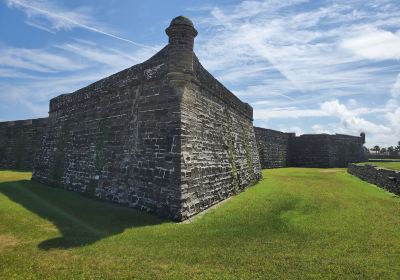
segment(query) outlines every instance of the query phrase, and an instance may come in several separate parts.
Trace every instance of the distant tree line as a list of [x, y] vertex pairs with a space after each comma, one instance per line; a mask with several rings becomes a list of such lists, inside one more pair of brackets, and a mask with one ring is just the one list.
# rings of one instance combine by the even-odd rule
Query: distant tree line
[[393, 146], [387, 147], [380, 147], [378, 144], [369, 150], [373, 152], [376, 154], [396, 155], [400, 155], [400, 141], [398, 141], [398, 145], [394, 147]]

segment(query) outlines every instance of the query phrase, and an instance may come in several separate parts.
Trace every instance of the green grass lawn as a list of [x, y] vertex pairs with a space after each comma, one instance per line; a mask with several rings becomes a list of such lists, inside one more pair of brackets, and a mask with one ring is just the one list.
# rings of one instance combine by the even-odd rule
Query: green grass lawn
[[369, 162], [359, 163], [360, 165], [364, 165], [368, 164], [370, 165], [377, 166], [389, 169], [396, 170], [400, 170], [400, 161], [398, 162]]
[[400, 198], [346, 173], [345, 169], [314, 169], [287, 168], [262, 171], [265, 179], [255, 186], [229, 200], [190, 223], [176, 223], [112, 204], [93, 200], [74, 193], [29, 182], [30, 173], [22, 172], [0, 171], [0, 279], [223, 279], [400, 279]]

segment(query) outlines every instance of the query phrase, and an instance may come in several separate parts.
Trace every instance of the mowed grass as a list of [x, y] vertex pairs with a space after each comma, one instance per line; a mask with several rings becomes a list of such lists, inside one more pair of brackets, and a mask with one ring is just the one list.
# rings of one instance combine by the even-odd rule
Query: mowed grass
[[0, 279], [400, 279], [400, 198], [346, 173], [345, 169], [314, 169], [286, 168], [262, 171], [265, 179], [258, 184], [208, 212], [190, 223], [176, 223], [112, 204], [93, 200], [74, 193], [29, 182], [30, 173], [6, 171], [0, 171]]
[[400, 161], [396, 162], [370, 162], [358, 163], [361, 165], [365, 165], [367, 164], [375, 166], [382, 167], [388, 169], [396, 170], [400, 170]]

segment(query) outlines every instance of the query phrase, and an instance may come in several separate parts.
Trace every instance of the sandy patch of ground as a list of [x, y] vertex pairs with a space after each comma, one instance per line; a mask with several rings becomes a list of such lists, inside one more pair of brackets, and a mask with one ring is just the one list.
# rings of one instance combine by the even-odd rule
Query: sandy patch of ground
[[335, 173], [339, 171], [336, 169], [325, 169], [320, 171], [322, 173]]
[[22, 243], [21, 242], [18, 238], [17, 238], [11, 235], [0, 235], [0, 252], [4, 250], [12, 248]]

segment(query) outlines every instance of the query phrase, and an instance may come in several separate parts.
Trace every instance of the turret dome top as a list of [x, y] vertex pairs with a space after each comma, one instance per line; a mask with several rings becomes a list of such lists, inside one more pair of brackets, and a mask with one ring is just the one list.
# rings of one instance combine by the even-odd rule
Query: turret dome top
[[184, 16], [178, 16], [171, 21], [170, 26], [182, 25], [186, 25], [194, 28], [194, 25], [192, 21], [188, 18]]
[[172, 20], [169, 26], [166, 30], [167, 35], [170, 37], [174, 34], [180, 34], [177, 36], [181, 36], [182, 32], [183, 31], [188, 34], [194, 38], [197, 34], [197, 30], [195, 28], [193, 23], [189, 18], [182, 16], [178, 16]]

